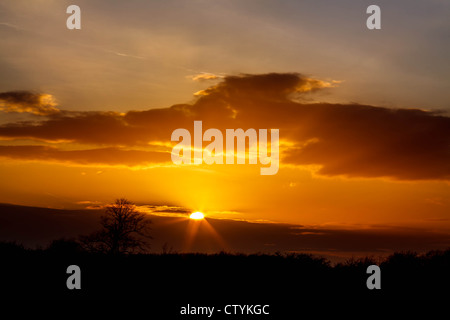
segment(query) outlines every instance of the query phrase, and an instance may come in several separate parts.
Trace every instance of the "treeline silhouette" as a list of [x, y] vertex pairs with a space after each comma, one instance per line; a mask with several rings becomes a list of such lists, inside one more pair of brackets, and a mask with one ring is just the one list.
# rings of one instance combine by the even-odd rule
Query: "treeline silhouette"
[[[149, 253], [150, 223], [147, 216], [137, 211], [133, 203], [125, 199], [118, 199], [108, 206], [100, 220], [101, 229], [88, 235], [82, 235], [75, 239], [55, 239], [45, 248], [28, 249], [18, 242], [0, 242], [0, 269], [2, 298], [59, 299], [142, 299], [172, 301], [176, 300], [191, 302], [200, 300], [247, 301], [327, 299], [448, 299], [450, 280], [450, 249], [443, 251], [431, 251], [425, 254], [410, 252], [395, 253], [383, 259], [368, 257], [349, 260], [343, 263], [333, 264], [325, 258], [302, 253], [242, 254], [221, 252], [216, 254], [186, 253], [176, 253], [165, 244], [161, 253]], [[381, 266], [381, 290], [368, 290], [366, 283], [368, 277], [367, 268], [374, 264]], [[77, 265], [81, 270], [81, 289], [69, 290], [66, 285], [67, 267]]]
[[[411, 252], [399, 252], [378, 260], [370, 257], [351, 259], [342, 263], [332, 264], [329, 260], [309, 254], [291, 253], [259, 254], [235, 254], [222, 252], [214, 254], [160, 252], [156, 253], [113, 254], [87, 251], [76, 239], [61, 239], [52, 241], [47, 248], [28, 249], [16, 242], [0, 242], [0, 266], [2, 298], [73, 299], [83, 298], [94, 299], [137, 299], [194, 301], [199, 300], [253, 301], [315, 299], [448, 299], [450, 280], [450, 249], [443, 251], [432, 251], [422, 254]], [[381, 290], [368, 290], [365, 281], [370, 275], [366, 273], [367, 267], [375, 263], [381, 267]], [[68, 265], [78, 265], [81, 269], [81, 290], [69, 290], [66, 286]]]

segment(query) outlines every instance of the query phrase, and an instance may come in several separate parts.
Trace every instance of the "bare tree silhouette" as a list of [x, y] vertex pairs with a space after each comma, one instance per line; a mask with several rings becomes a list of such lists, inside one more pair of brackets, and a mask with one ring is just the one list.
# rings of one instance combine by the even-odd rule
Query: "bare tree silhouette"
[[143, 252], [149, 247], [150, 231], [149, 225], [151, 222], [145, 215], [137, 211], [135, 205], [126, 199], [121, 198], [116, 200], [113, 204], [108, 206], [106, 210], [105, 215], [101, 216], [101, 221], [102, 229], [89, 235], [80, 237], [80, 242], [85, 249], [91, 252], [104, 253], [115, 255], [129, 253], [133, 253], [139, 251]]

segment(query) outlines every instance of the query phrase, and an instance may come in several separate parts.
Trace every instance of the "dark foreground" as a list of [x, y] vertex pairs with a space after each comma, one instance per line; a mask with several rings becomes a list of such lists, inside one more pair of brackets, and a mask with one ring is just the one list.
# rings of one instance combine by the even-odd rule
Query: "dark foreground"
[[[222, 253], [213, 255], [195, 254], [149, 254], [121, 256], [117, 257], [80, 252], [69, 247], [30, 250], [14, 243], [0, 243], [1, 299], [139, 299], [194, 302], [202, 300], [221, 301], [256, 301], [322, 299], [450, 299], [450, 250], [434, 251], [421, 255], [410, 253], [397, 253], [380, 262], [368, 258], [348, 261], [342, 264], [332, 265], [325, 259], [303, 254], [287, 255], [234, 255]], [[370, 275], [365, 272], [370, 264], [378, 264], [381, 269], [381, 290], [368, 290], [366, 280]], [[66, 272], [68, 265], [78, 265], [81, 270], [81, 290], [69, 290], [65, 283], [69, 276]]]

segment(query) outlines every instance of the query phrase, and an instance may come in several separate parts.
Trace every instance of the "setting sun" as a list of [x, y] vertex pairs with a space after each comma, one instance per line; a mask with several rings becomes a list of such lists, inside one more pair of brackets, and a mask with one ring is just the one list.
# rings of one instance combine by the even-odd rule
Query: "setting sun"
[[204, 214], [201, 212], [195, 212], [190, 215], [190, 219], [199, 220], [205, 219], [204, 218]]

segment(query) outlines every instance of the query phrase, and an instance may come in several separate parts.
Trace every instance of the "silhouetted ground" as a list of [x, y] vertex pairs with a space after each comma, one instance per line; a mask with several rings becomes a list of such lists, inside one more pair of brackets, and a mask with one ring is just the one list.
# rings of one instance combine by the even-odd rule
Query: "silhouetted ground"
[[[88, 298], [93, 299], [135, 299], [195, 301], [204, 300], [249, 301], [323, 299], [448, 299], [450, 280], [450, 249], [445, 251], [435, 251], [422, 255], [411, 253], [395, 253], [380, 263], [381, 271], [381, 290], [370, 290], [366, 288], [367, 266], [378, 263], [368, 258], [332, 265], [325, 259], [304, 254], [277, 255], [242, 255], [221, 253], [212, 255], [200, 254], [137, 254], [118, 257], [82, 252], [75, 242], [67, 241], [56, 241], [46, 249], [29, 250], [16, 243], [6, 242], [0, 243], [0, 273], [2, 277], [1, 298], [60, 299]], [[70, 290], [66, 288], [67, 267], [74, 264], [81, 268], [81, 290]]]
[[[364, 255], [375, 256], [386, 256], [391, 253], [412, 250], [422, 253], [434, 249], [444, 250], [450, 247], [450, 234], [431, 230], [407, 228], [371, 228], [357, 229], [313, 227], [276, 223], [262, 223], [209, 218], [196, 222], [188, 218], [148, 215], [151, 220], [151, 251], [158, 254], [164, 245], [180, 252], [216, 253], [223, 251], [249, 254], [257, 252], [268, 254], [278, 252], [297, 252], [308, 253], [324, 256], [334, 263], [341, 262], [353, 256], [359, 257]], [[80, 235], [87, 235], [99, 230], [101, 226], [99, 222], [105, 210], [71, 210], [33, 207], [4, 204], [0, 204], [0, 241], [17, 241], [30, 248], [45, 247], [54, 239], [64, 238], [76, 238]]]

